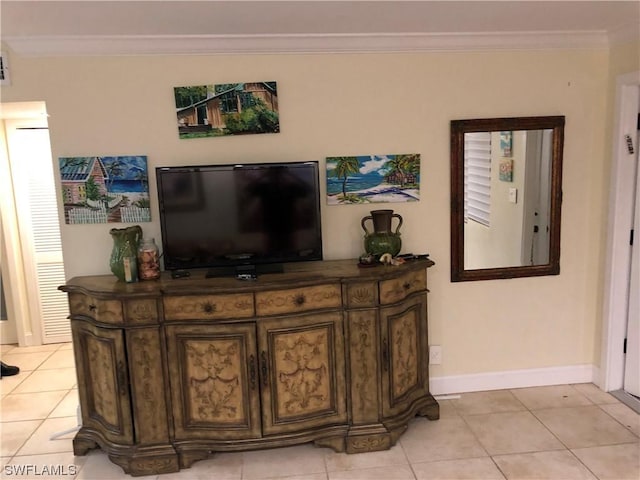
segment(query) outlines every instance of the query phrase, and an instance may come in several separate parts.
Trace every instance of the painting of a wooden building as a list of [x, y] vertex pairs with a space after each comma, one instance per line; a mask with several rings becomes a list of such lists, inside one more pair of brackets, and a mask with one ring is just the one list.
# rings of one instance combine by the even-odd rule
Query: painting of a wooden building
[[60, 158], [60, 172], [63, 201], [64, 205], [80, 205], [85, 203], [87, 199], [87, 183], [91, 178], [101, 196], [107, 194], [107, 183], [109, 176], [104, 165], [99, 157], [72, 157], [72, 158]]
[[406, 173], [395, 171], [390, 174], [385, 176], [385, 181], [390, 184], [396, 184], [400, 185], [411, 184], [417, 184], [417, 176], [412, 173]]
[[276, 82], [252, 82], [244, 83], [182, 87], [174, 88], [178, 129], [181, 138], [188, 138], [206, 136], [217, 136], [253, 133], [275, 133], [279, 132], [278, 103]]

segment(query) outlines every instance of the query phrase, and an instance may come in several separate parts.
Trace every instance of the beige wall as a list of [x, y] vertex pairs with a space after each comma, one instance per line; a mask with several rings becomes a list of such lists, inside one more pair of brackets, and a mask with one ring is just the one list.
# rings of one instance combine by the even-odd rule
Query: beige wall
[[[149, 155], [153, 223], [141, 225], [146, 235], [160, 237], [156, 196], [154, 167], [167, 165], [265, 161], [323, 160], [326, 156], [418, 152], [422, 157], [421, 202], [388, 205], [404, 217], [403, 252], [430, 253], [437, 265], [430, 270], [430, 343], [443, 346], [443, 365], [432, 367], [432, 376], [440, 376], [597, 363], [596, 348], [599, 333], [603, 243], [602, 227], [607, 187], [602, 178], [606, 168], [605, 137], [609, 119], [607, 105], [610, 86], [608, 50], [592, 50], [459, 53], [224, 56], [170, 56], [77, 58], [23, 58], [11, 54], [12, 86], [2, 89], [2, 102], [43, 100], [47, 103], [53, 156]], [[449, 123], [451, 119], [538, 115], [566, 115], [561, 256], [560, 276], [491, 281], [451, 283], [449, 277], [450, 246], [449, 221]], [[280, 134], [186, 140], [178, 139], [172, 91], [174, 86], [266, 80], [278, 82], [281, 128]], [[109, 273], [110, 225], [62, 226], [67, 276]], [[363, 251], [360, 221], [373, 207], [365, 205], [326, 206], [323, 199], [322, 211], [326, 259], [357, 257]]]
[[610, 52], [609, 69], [609, 75], [611, 80], [615, 83], [615, 79], [618, 75], [636, 71], [640, 69], [640, 41], [638, 42], [632, 42], [617, 44], [613, 45]]

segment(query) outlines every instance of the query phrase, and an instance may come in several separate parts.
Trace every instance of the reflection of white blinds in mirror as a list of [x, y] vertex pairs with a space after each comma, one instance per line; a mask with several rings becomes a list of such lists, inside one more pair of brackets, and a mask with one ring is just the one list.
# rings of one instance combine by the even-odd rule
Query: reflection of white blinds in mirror
[[464, 134], [464, 198], [465, 220], [471, 219], [487, 226], [490, 226], [491, 188], [491, 132], [474, 132]]

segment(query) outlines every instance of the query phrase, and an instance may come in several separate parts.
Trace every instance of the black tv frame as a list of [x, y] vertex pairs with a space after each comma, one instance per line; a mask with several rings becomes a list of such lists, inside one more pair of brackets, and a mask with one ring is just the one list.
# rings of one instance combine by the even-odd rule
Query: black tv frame
[[[165, 270], [171, 271], [174, 278], [189, 276], [189, 269], [207, 269], [206, 277], [234, 276], [243, 280], [253, 280], [260, 274], [282, 272], [286, 263], [323, 260], [322, 229], [320, 203], [319, 165], [317, 161], [300, 161], [298, 162], [273, 162], [230, 164], [215, 164], [180, 166], [156, 167], [156, 176], [163, 254]], [[294, 168], [311, 168], [310, 184], [312, 188], [313, 210], [313, 248], [303, 249], [312, 251], [309, 255], [295, 255], [280, 256], [280, 252], [272, 252], [266, 255], [257, 256], [242, 253], [221, 258], [205, 260], [195, 255], [188, 261], [180, 261], [172, 255], [167, 236], [170, 230], [167, 224], [166, 205], [172, 201], [163, 185], [169, 173], [205, 173], [211, 171], [241, 171], [264, 170], [274, 172], [278, 169], [290, 169]], [[188, 201], [178, 207], [189, 213]], [[194, 178], [202, 179], [202, 175], [195, 175]], [[226, 199], [222, 198], [218, 201], [224, 204]], [[203, 188], [202, 184], [196, 188]]]

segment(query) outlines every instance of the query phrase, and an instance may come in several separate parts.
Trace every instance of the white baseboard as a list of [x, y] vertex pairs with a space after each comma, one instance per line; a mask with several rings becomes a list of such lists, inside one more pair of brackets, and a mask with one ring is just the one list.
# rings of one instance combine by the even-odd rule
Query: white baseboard
[[430, 392], [434, 395], [445, 395], [457, 393], [494, 390], [565, 384], [592, 383], [597, 377], [597, 367], [590, 364], [568, 366], [518, 370], [462, 375], [435, 377], [430, 377]]

